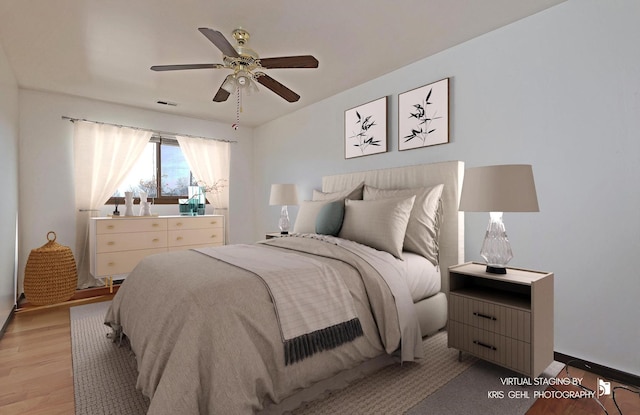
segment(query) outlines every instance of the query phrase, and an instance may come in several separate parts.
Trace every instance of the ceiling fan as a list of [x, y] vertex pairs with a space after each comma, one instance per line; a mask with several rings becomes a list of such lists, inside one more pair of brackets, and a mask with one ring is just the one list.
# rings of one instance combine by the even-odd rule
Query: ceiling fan
[[318, 68], [318, 60], [311, 55], [265, 58], [260, 59], [256, 52], [247, 46], [250, 35], [247, 31], [241, 28], [235, 29], [231, 34], [238, 44], [234, 48], [221, 32], [208, 28], [197, 29], [223, 53], [223, 63], [167, 65], [153, 66], [149, 69], [156, 71], [164, 71], [198, 69], [230, 69], [234, 72], [227, 76], [212, 100], [218, 102], [225, 102], [230, 94], [239, 91], [253, 92], [257, 91], [256, 81], [289, 102], [297, 102], [301, 96], [263, 72], [264, 69], [285, 68]]

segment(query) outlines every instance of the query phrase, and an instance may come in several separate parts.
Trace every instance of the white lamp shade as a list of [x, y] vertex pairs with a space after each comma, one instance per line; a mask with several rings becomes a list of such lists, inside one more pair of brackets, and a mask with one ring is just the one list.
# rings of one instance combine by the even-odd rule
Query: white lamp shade
[[272, 184], [271, 189], [270, 196], [269, 205], [297, 205], [298, 201], [296, 185], [294, 184]]
[[531, 165], [497, 165], [472, 168], [466, 169], [464, 177], [459, 210], [473, 212], [539, 212], [536, 190]]

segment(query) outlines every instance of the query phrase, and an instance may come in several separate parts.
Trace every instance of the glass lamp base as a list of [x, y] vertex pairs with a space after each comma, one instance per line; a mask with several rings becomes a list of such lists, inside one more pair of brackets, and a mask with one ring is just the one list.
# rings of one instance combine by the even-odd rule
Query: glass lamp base
[[290, 223], [287, 206], [283, 205], [281, 209], [281, 213], [279, 221], [279, 228], [281, 232], [281, 234], [288, 234]]
[[502, 219], [502, 212], [490, 212], [490, 221], [488, 226], [480, 253], [482, 257], [487, 263], [487, 272], [495, 274], [506, 274], [506, 265], [513, 257], [512, 252]]

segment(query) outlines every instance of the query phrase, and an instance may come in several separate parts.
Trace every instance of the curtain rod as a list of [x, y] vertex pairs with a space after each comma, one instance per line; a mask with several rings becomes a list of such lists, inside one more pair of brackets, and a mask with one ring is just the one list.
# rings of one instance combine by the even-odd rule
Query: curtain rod
[[72, 122], [79, 121], [94, 123], [119, 127], [124, 127], [133, 129], [138, 130], [147, 131], [151, 132], [160, 136], [164, 135], [167, 136], [183, 136], [193, 138], [202, 138], [217, 141], [231, 143], [237, 143], [237, 141], [222, 139], [218, 139], [214, 138], [197, 136], [193, 135], [161, 131], [144, 128], [111, 123], [85, 119], [75, 118], [66, 116], [62, 116], [61, 118]]

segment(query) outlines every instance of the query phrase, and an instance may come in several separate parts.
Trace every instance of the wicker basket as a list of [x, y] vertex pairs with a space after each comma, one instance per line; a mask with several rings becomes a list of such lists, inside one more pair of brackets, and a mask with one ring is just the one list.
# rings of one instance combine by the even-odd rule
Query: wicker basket
[[[48, 242], [41, 247], [31, 251], [25, 268], [24, 293], [28, 301], [35, 305], [47, 305], [65, 301], [72, 297], [75, 292], [77, 281], [77, 272], [76, 263], [71, 248], [55, 243], [56, 233], [51, 230], [47, 235]], [[49, 238], [52, 234], [53, 239]]]

